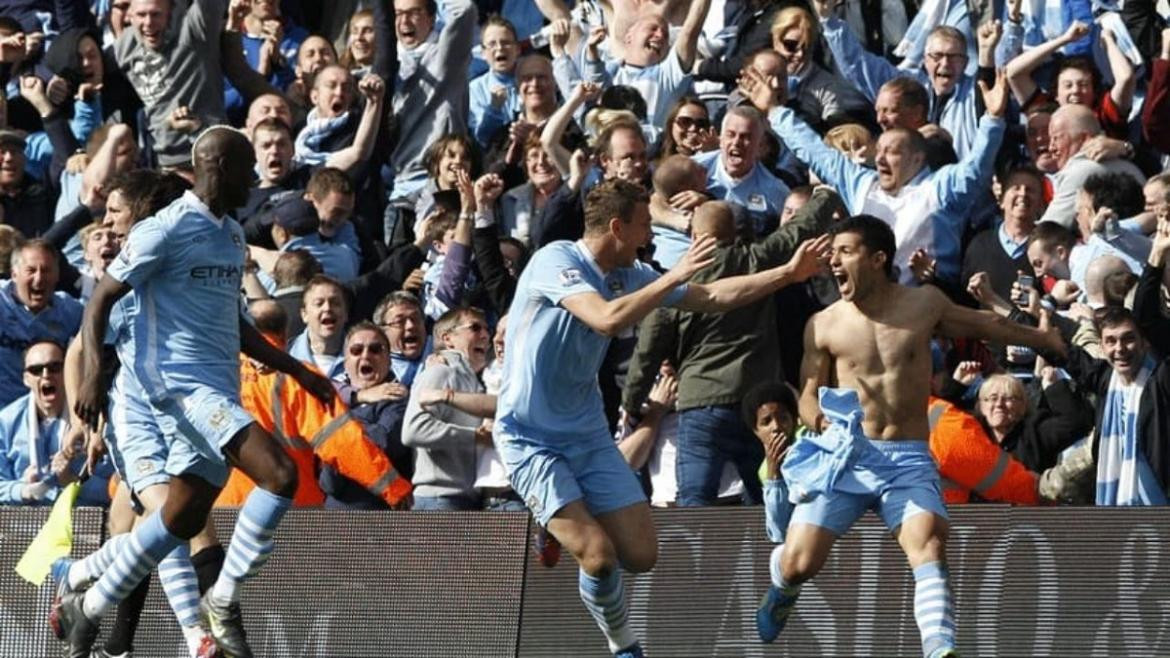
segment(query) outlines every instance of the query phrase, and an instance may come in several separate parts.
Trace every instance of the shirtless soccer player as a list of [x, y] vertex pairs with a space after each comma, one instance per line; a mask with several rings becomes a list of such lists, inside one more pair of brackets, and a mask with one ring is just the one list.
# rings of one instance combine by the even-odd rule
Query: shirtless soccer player
[[812, 275], [819, 269], [818, 253], [827, 247], [827, 237], [802, 244], [788, 264], [756, 274], [724, 279], [708, 284], [686, 284], [688, 278], [713, 261], [714, 237], [697, 234], [689, 250], [673, 269], [661, 276], [637, 260], [637, 253], [651, 238], [646, 192], [634, 184], [611, 179], [590, 190], [585, 203], [585, 235], [579, 242], [557, 241], [537, 251], [521, 276], [508, 318], [504, 383], [499, 398], [494, 439], [515, 490], [525, 500], [535, 517], [578, 560], [580, 594], [616, 656], [642, 656], [642, 650], [628, 624], [620, 567], [636, 572], [651, 570], [657, 560], [657, 542], [649, 508], [637, 478], [621, 456], [607, 426], [597, 377], [610, 337], [627, 330], [663, 302], [698, 311], [717, 312], [742, 305]]
[[791, 448], [782, 468], [792, 501], [796, 503], [784, 543], [775, 549], [770, 560], [771, 583], [757, 616], [758, 631], [765, 643], [776, 639], [799, 596], [800, 585], [820, 571], [834, 543], [867, 509], [873, 509], [892, 531], [906, 555], [915, 579], [914, 611], [926, 657], [955, 656], [955, 628], [944, 553], [948, 524], [936, 467], [927, 448], [928, 429], [927, 404], [930, 384], [932, 335], [978, 338], [1063, 352], [1064, 346], [1059, 334], [1012, 323], [993, 314], [955, 306], [934, 287], [908, 288], [893, 283], [892, 270], [896, 239], [888, 224], [876, 218], [862, 214], [834, 226], [830, 265], [842, 298], [810, 320], [805, 330], [800, 413], [807, 426], [820, 429], [821, 435], [800, 440]]

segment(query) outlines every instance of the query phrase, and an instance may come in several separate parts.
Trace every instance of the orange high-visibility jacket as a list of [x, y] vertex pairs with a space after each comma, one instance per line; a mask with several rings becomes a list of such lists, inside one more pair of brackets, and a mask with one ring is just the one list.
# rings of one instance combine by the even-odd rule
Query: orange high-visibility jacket
[[992, 441], [976, 418], [942, 399], [931, 397], [929, 409], [930, 435], [929, 444], [932, 455], [937, 463], [942, 477], [944, 499], [948, 503], [967, 503], [973, 491], [986, 500], [1031, 505], [1040, 504], [1038, 493], [1038, 476]]
[[[294, 507], [321, 506], [326, 498], [317, 481], [316, 458], [320, 460], [351, 480], [365, 487], [393, 508], [412, 492], [411, 482], [400, 476], [385, 453], [368, 438], [361, 423], [351, 417], [346, 405], [337, 397], [327, 406], [302, 387], [296, 380], [277, 372], [263, 374], [250, 367], [245, 359], [241, 372], [241, 402], [257, 422], [276, 438], [296, 464], [298, 472], [298, 485], [294, 498]], [[215, 506], [241, 506], [256, 484], [238, 469], [233, 469], [228, 482], [215, 502]]]

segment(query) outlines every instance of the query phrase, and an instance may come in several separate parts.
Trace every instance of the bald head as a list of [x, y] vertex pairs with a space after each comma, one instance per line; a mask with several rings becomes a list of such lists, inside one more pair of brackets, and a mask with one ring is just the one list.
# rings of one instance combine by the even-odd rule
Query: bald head
[[721, 243], [733, 240], [735, 236], [735, 225], [733, 209], [729, 203], [722, 201], [708, 201], [699, 206], [694, 212], [691, 223], [692, 232], [693, 236], [710, 235], [716, 238]]
[[265, 299], [252, 302], [248, 307], [255, 326], [261, 333], [273, 335], [285, 340], [285, 330], [288, 320], [287, 314], [280, 304], [272, 300]]
[[1091, 261], [1086, 271], [1085, 278], [1085, 292], [1091, 305], [1123, 305], [1129, 289], [1136, 281], [1136, 277], [1122, 259], [1113, 255], [1102, 255]]
[[217, 216], [246, 204], [254, 172], [255, 159], [251, 143], [241, 131], [225, 126], [213, 126], [201, 134], [195, 141], [192, 150], [195, 180], [194, 193], [201, 198]]
[[685, 155], [675, 154], [662, 160], [655, 169], [653, 176], [653, 186], [656, 193], [668, 200], [675, 195], [684, 191], [693, 191], [704, 192], [706, 187], [706, 172], [703, 167]]

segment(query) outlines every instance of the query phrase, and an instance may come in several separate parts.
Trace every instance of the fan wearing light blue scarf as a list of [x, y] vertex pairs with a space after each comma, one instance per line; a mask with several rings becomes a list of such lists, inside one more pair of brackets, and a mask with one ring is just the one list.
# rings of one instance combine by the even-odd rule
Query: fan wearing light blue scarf
[[[1136, 296], [1145, 298], [1141, 304], [1135, 303], [1135, 313], [1119, 306], [1105, 307], [1097, 319], [1104, 359], [1096, 360], [1078, 348], [1072, 348], [1065, 368], [1083, 389], [1097, 393], [1097, 432], [1094, 448], [1097, 471], [1095, 500], [1097, 505], [1113, 506], [1166, 505], [1170, 457], [1165, 433], [1170, 399], [1170, 367], [1155, 355], [1142, 331], [1147, 328], [1152, 336], [1155, 325], [1167, 323], [1152, 316], [1160, 314], [1158, 292], [1162, 268], [1147, 267]], [[1164, 241], [1170, 246], [1169, 230]]]

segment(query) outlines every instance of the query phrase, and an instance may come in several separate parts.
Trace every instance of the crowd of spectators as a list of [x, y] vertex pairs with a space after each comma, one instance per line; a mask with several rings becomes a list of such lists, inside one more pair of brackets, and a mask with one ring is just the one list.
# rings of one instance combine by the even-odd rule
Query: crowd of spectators
[[[354, 509], [401, 507], [402, 486], [388, 494], [386, 471], [410, 480], [415, 509], [523, 509], [492, 446], [491, 431], [503, 360], [503, 333], [528, 329], [515, 283], [532, 253], [553, 241], [581, 239], [590, 188], [616, 178], [645, 187], [655, 235], [641, 257], [660, 269], [673, 267], [699, 232], [721, 241], [715, 264], [695, 277], [700, 282], [772, 268], [843, 215], [870, 214], [890, 223], [897, 237], [895, 277], [906, 286], [936, 285], [956, 302], [996, 312], [1004, 321], [1058, 326], [1071, 348], [1067, 357], [1016, 346], [936, 340], [931, 442], [950, 501], [1064, 502], [1109, 505], [1166, 504], [1170, 488], [1170, 280], [1170, 28], [1152, 0], [1066, 0], [1055, 14], [1046, 3], [890, 2], [810, 0], [0, 0], [0, 500], [1, 504], [47, 504], [79, 474], [82, 430], [69, 416], [62, 373], [87, 300], [146, 205], [147, 172], [190, 182], [192, 142], [208, 126], [226, 124], [242, 130], [255, 150], [254, 187], [234, 216], [244, 229], [250, 253], [241, 294], [267, 338], [334, 380], [341, 408], [309, 408], [304, 392], [245, 361], [245, 403], [298, 457], [305, 504]], [[598, 380], [616, 442], [656, 505], [760, 504], [785, 449], [801, 431], [795, 405], [805, 321], [839, 296], [827, 267], [820, 275], [732, 312], [714, 315], [665, 308], [611, 341]], [[105, 463], [88, 476], [82, 500], [100, 504], [113, 469]]]

